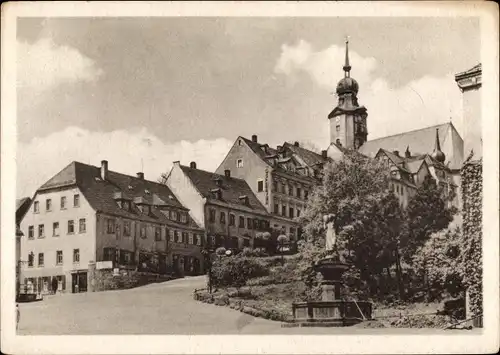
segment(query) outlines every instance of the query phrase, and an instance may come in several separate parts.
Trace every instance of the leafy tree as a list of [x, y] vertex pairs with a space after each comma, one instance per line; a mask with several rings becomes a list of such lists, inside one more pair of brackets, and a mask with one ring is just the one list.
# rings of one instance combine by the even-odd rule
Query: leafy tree
[[219, 247], [215, 250], [215, 254], [218, 256], [224, 256], [226, 252], [226, 248], [222, 247]]
[[379, 281], [384, 279], [383, 273], [385, 269], [390, 277], [389, 267], [394, 263], [394, 253], [404, 220], [399, 201], [389, 188], [390, 177], [386, 167], [376, 160], [366, 158], [355, 153], [347, 154], [345, 159], [330, 163], [325, 166], [322, 184], [313, 190], [312, 194], [302, 220], [305, 225], [304, 230], [308, 243], [312, 244], [316, 248], [324, 246], [325, 233], [322, 220], [324, 214], [334, 213], [338, 249], [342, 252], [342, 256], [359, 270], [361, 279], [369, 284], [371, 294], [376, 295], [385, 292], [387, 287]]
[[457, 216], [447, 229], [432, 234], [423, 245], [417, 251], [413, 257], [412, 264], [417, 274], [421, 278], [426, 277], [427, 281], [427, 292], [430, 299], [440, 299], [445, 292], [455, 298], [463, 289], [463, 277], [461, 271], [461, 245], [463, 242], [463, 234], [460, 228], [461, 222], [459, 217]]
[[447, 198], [444, 193], [443, 187], [437, 185], [435, 181], [428, 175], [423, 183], [417, 190], [416, 194], [410, 200], [406, 212], [406, 230], [402, 235], [401, 242], [403, 257], [406, 261], [411, 261], [412, 256], [414, 255], [418, 248], [422, 247], [429, 238], [431, 234], [447, 228], [457, 210], [453, 207], [449, 208], [447, 205]]

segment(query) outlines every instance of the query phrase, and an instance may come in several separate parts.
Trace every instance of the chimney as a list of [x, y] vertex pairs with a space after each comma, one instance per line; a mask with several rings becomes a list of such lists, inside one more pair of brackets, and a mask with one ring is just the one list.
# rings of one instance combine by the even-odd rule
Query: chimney
[[195, 163], [194, 161], [190, 163], [190, 168], [195, 169], [197, 169], [196, 161]]
[[300, 142], [296, 141], [294, 142], [294, 146], [299, 147], [299, 143]]
[[230, 176], [231, 178], [231, 171], [229, 169], [225, 169], [227, 170], [224, 170], [225, 176], [229, 178]]
[[101, 179], [103, 180], [107, 180], [108, 176], [108, 161], [106, 160], [102, 160], [101, 163], [101, 167], [100, 171]]
[[258, 141], [257, 135], [252, 135], [252, 142], [257, 143]]
[[327, 150], [322, 150], [321, 153], [322, 158], [326, 159], [327, 157]]
[[137, 173], [136, 174], [138, 179], [143, 180], [144, 180], [144, 174], [143, 172], [139, 172]]
[[393, 153], [395, 155], [399, 157], [400, 155], [399, 156], [399, 151], [398, 150], [394, 150]]

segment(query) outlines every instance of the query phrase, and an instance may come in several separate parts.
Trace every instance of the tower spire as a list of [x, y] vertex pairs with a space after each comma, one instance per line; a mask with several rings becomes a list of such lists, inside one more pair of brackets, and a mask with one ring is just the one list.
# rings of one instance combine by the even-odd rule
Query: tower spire
[[348, 46], [349, 40], [349, 36], [346, 36], [345, 41], [345, 63], [343, 67], [343, 69], [345, 73], [345, 77], [350, 77], [350, 73], [351, 67], [349, 61]]
[[446, 158], [445, 154], [441, 151], [440, 143], [439, 138], [439, 130], [437, 127], [436, 129], [435, 147], [431, 156], [438, 161], [442, 163], [444, 163], [444, 162]]

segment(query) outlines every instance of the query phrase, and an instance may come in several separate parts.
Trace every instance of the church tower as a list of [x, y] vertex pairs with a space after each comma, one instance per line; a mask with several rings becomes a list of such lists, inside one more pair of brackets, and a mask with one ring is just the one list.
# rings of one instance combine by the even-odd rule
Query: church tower
[[337, 85], [336, 92], [338, 99], [338, 104], [328, 116], [330, 123], [330, 144], [336, 144], [349, 149], [357, 149], [367, 141], [367, 109], [363, 106], [359, 106], [357, 96], [359, 86], [355, 79], [350, 77], [350, 73], [351, 67], [349, 63], [348, 40], [346, 42], [345, 63], [343, 67], [344, 72], [344, 76]]

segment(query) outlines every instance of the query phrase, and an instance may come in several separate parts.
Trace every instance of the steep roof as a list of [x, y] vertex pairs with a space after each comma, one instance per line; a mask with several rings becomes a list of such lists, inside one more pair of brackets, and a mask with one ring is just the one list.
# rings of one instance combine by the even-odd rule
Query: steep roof
[[436, 129], [438, 129], [442, 146], [447, 135], [446, 134], [449, 129], [451, 129], [451, 122], [438, 125], [432, 126], [416, 130], [389, 136], [376, 139], [365, 142], [359, 149], [360, 153], [373, 157], [375, 156], [379, 149], [384, 149], [392, 152], [397, 150], [402, 153], [405, 151], [408, 146], [413, 156], [432, 152], [434, 148], [436, 133]]
[[[199, 228], [188, 215], [189, 220], [187, 225], [169, 219], [161, 212], [161, 208], [173, 208], [188, 211], [179, 201], [170, 189], [165, 185], [156, 182], [150, 181], [108, 170], [107, 180], [101, 180], [100, 168], [78, 162], [73, 162], [60, 172], [43, 184], [39, 191], [67, 186], [76, 185], [94, 210], [104, 213], [132, 219], [138, 219], [144, 221], [173, 225], [181, 227]], [[130, 210], [122, 209], [117, 202], [118, 197], [134, 202]], [[149, 215], [141, 212], [136, 204], [142, 202], [154, 206]]]
[[470, 75], [475, 75], [480, 72], [482, 71], [482, 64], [480, 63], [467, 70], [456, 74], [455, 77], [456, 79], [466, 77]]
[[[192, 182], [196, 188], [204, 197], [213, 202], [221, 203], [235, 209], [250, 209], [255, 211], [255, 212], [267, 214], [267, 210], [253, 193], [250, 187], [245, 180], [218, 174], [198, 169], [191, 168], [186, 166], [180, 165], [180, 167], [184, 173]], [[222, 193], [221, 195], [221, 199], [216, 199], [213, 195], [212, 190], [220, 189]], [[239, 197], [246, 196], [248, 197], [248, 205], [243, 205]], [[216, 179], [220, 179], [221, 183], [219, 187], [216, 182]]]
[[25, 198], [17, 199], [16, 202], [16, 224], [19, 224], [28, 210], [31, 203], [31, 198], [27, 197], [23, 197]]
[[330, 159], [326, 158], [323, 158], [323, 156], [303, 147], [292, 144], [286, 142], [284, 145], [285, 148], [288, 149], [299, 156], [308, 166], [314, 166], [321, 163], [326, 163]]
[[[271, 166], [273, 165], [270, 162], [266, 157], [278, 154], [278, 151], [275, 149], [268, 146], [270, 145], [258, 143], [244, 137], [238, 137], [242, 139], [243, 139], [252, 150], [255, 153], [267, 164]], [[266, 150], [263, 149], [264, 145], [266, 148]]]

